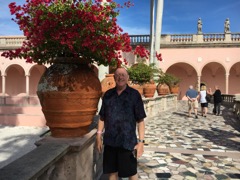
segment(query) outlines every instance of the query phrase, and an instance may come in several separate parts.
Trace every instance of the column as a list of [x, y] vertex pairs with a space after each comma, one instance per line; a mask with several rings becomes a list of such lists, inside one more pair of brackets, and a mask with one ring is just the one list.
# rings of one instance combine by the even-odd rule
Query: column
[[2, 75], [2, 96], [5, 96], [6, 90], [6, 75]]
[[29, 75], [26, 75], [26, 96], [29, 96]]
[[154, 1], [156, 0], [151, 0], [150, 5], [150, 63], [153, 63], [154, 57], [154, 44], [155, 40], [154, 42], [155, 26], [154, 16], [155, 12], [154, 14], [155, 11], [154, 8], [155, 10]]
[[225, 86], [226, 92], [224, 93], [228, 94], [229, 86], [229, 73], [226, 73], [225, 76], [225, 82], [226, 82]]
[[109, 73], [109, 66], [100, 65], [99, 67], [98, 65], [98, 77], [101, 82], [105, 77], [105, 75]]
[[[109, 66], [100, 65], [99, 67], [98, 65], [98, 77], [101, 82], [105, 77], [105, 75], [109, 73]], [[104, 3], [108, 3], [106, 2], [108, 1], [104, 0], [101, 2], [101, 5], [104, 5]]]
[[197, 90], [200, 91], [200, 88], [201, 76], [198, 75], [197, 78]]
[[[161, 36], [162, 24], [163, 7], [163, 1], [165, 0], [157, 0], [157, 7], [156, 12], [157, 10], [156, 17], [156, 24], [155, 39], [155, 52], [160, 53]], [[156, 65], [158, 62], [157, 58], [156, 57], [155, 55], [154, 62]]]

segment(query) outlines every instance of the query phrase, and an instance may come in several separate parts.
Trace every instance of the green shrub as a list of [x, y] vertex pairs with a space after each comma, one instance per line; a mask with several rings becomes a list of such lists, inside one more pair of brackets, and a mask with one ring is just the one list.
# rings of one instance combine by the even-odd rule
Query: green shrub
[[138, 63], [133, 65], [129, 68], [127, 69], [129, 76], [130, 79], [133, 83], [138, 84], [143, 84], [149, 82], [154, 79], [154, 74], [158, 73], [159, 71], [159, 69], [154, 65], [156, 64], [152, 63], [148, 65], [142, 62], [140, 62]]

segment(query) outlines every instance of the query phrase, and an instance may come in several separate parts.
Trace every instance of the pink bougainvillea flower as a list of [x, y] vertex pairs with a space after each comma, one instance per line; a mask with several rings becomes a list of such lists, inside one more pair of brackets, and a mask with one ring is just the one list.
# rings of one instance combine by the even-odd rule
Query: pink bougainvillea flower
[[[112, 0], [107, 0], [107, 3], [102, 3], [102, 0], [89, 1], [81, 0], [27, 0], [26, 3], [21, 6], [17, 6], [15, 2], [9, 4], [10, 11], [12, 15], [15, 15], [15, 21], [26, 37], [26, 41], [24, 41], [21, 48], [4, 52], [1, 55], [9, 59], [22, 58], [26, 60], [26, 62], [33, 62], [41, 64], [46, 63], [51, 63], [58, 57], [72, 57], [77, 58], [81, 61], [86, 61], [89, 63], [96, 63], [99, 65], [108, 65], [113, 63], [120, 65], [128, 62], [117, 52], [132, 52], [132, 48], [130, 44], [130, 38], [128, 34], [123, 32], [122, 28], [117, 23], [117, 17], [119, 14], [119, 7], [129, 7], [133, 5], [131, 1], [127, 1], [123, 6], [119, 5]], [[148, 59], [150, 52], [141, 46], [137, 46], [134, 53], [138, 56]]]

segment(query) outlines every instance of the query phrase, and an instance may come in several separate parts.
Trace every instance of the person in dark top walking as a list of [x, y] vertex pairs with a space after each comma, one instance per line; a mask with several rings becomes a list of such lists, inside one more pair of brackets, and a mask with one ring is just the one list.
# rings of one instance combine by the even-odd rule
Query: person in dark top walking
[[[116, 87], [108, 90], [103, 96], [101, 109], [99, 113], [100, 117], [98, 125], [97, 137], [96, 139], [98, 151], [101, 153], [103, 149], [103, 145], [104, 143], [103, 160], [103, 174], [109, 174], [109, 180], [118, 180], [118, 177], [129, 177], [130, 180], [138, 179], [137, 170], [137, 159], [143, 154], [144, 142], [144, 138], [145, 128], [144, 119], [146, 116], [141, 96], [138, 91], [128, 86], [127, 84], [129, 76], [125, 68], [119, 68], [115, 71], [114, 78], [116, 83]], [[136, 125], [138, 128], [138, 140], [137, 138], [136, 129]], [[102, 133], [103, 135], [103, 144], [102, 141]]]
[[215, 92], [213, 94], [211, 88], [209, 90], [210, 94], [212, 94], [214, 98], [214, 104], [213, 113], [218, 116], [220, 115], [220, 110], [222, 99], [221, 92], [218, 86], [216, 84], [215, 88]]
[[188, 105], [189, 109], [188, 114], [189, 112], [188, 116], [191, 117], [191, 113], [193, 109], [194, 110], [195, 118], [196, 120], [198, 117], [197, 113], [198, 107], [198, 101], [199, 95], [197, 91], [193, 89], [193, 86], [191, 85], [190, 84], [189, 88], [186, 93], [186, 97], [188, 98]]

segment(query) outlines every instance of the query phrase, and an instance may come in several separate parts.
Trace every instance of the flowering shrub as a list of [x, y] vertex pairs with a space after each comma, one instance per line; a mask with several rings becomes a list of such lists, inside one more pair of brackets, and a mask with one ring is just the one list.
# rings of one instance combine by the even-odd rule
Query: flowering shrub
[[[136, 46], [134, 53], [136, 55], [138, 56], [136, 57], [145, 58], [148, 60], [149, 56], [150, 56], [150, 52], [142, 46], [138, 46], [140, 45]], [[156, 57], [158, 61], [162, 61], [162, 57], [161, 52], [159, 55], [156, 51]]]
[[[117, 24], [117, 20], [116, 18], [119, 14], [118, 8], [133, 6], [132, 5], [131, 1], [125, 2], [122, 7], [112, 0], [107, 0], [107, 3], [103, 4], [102, 0], [95, 0], [94, 2], [85, 0], [26, 0], [26, 3], [21, 6], [13, 2], [9, 4], [9, 7], [12, 15], [15, 15], [15, 21], [26, 37], [21, 48], [14, 50], [7, 51], [2, 53], [2, 56], [12, 59], [17, 58], [22, 58], [26, 59], [26, 62], [34, 62], [40, 64], [55, 62], [57, 57], [70, 57], [77, 58], [81, 61], [85, 61], [89, 63], [95, 62], [99, 65], [106, 65], [117, 64], [119, 67], [123, 62], [127, 65], [127, 59], [122, 60], [121, 52], [131, 52], [132, 48], [130, 45], [130, 38], [128, 34], [123, 32], [121, 28]], [[141, 47], [137, 47], [134, 53], [148, 59], [149, 53], [145, 48]]]
[[[21, 48], [4, 52], [2, 56], [12, 59], [15, 58], [22, 58], [26, 59], [26, 62], [35, 62], [40, 64], [45, 63], [51, 63], [57, 57], [70, 57], [79, 58], [79, 60], [85, 60], [90, 63], [96, 62], [99, 66], [100, 64], [107, 65], [113, 63], [121, 64], [121, 53], [118, 51], [129, 52], [133, 49], [130, 45], [130, 39], [127, 33], [122, 33], [122, 29], [116, 23], [119, 12], [117, 11], [118, 5], [111, 0], [107, 0], [107, 3], [102, 4], [102, 0], [96, 0], [92, 2], [77, 0], [27, 0], [25, 4], [21, 6], [17, 6], [15, 2], [8, 4], [12, 15], [16, 15], [14, 20], [19, 26], [26, 38]], [[124, 6], [131, 6], [131, 2], [127, 2]]]

